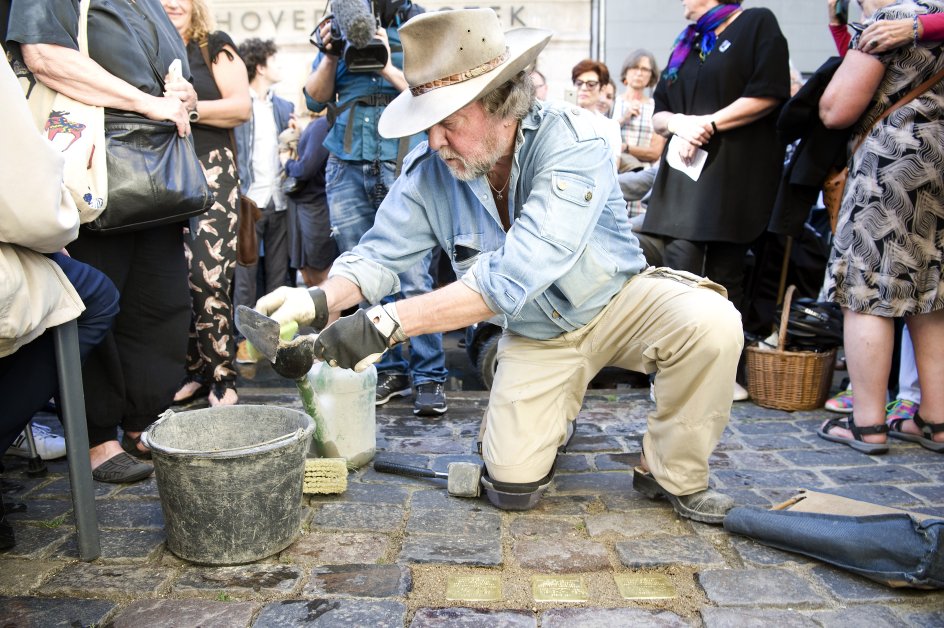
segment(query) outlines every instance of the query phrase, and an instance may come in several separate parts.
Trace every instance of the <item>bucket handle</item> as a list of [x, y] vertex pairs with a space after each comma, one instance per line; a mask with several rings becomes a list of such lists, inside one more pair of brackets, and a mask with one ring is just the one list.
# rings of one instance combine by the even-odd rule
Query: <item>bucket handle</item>
[[[301, 439], [305, 430], [298, 428], [293, 432], [279, 436], [266, 441], [218, 451], [208, 452], [214, 454], [225, 454], [243, 451], [257, 448], [278, 443], [286, 440], [295, 439]], [[158, 450], [162, 453], [171, 454], [193, 454], [194, 450], [179, 449], [161, 446]]]

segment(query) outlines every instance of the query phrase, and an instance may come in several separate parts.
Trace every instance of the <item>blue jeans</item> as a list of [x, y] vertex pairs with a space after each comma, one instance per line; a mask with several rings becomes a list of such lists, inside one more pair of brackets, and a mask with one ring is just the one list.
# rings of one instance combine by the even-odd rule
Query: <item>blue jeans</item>
[[[0, 397], [5, 401], [0, 424], [0, 455], [9, 447], [31, 418], [58, 390], [57, 368], [52, 331], [48, 331], [10, 355], [0, 358]], [[83, 361], [90, 351], [101, 342], [110, 328], [119, 308], [119, 294], [111, 280], [100, 271], [60, 253], [48, 256], [59, 265], [76, 290], [86, 307], [77, 319], [80, 356]]]
[[[326, 169], [326, 190], [332, 226], [332, 233], [340, 252], [351, 250], [365, 233], [372, 227], [377, 210], [395, 178], [395, 162], [357, 162], [340, 160], [333, 155], [328, 158]], [[445, 382], [447, 374], [441, 334], [426, 334], [410, 338], [409, 362], [404, 356], [399, 346], [389, 351], [377, 365], [378, 371], [410, 373], [414, 386], [429, 382]], [[429, 270], [431, 251], [419, 263], [400, 275], [401, 291], [395, 298], [405, 298], [430, 292], [433, 286]]]

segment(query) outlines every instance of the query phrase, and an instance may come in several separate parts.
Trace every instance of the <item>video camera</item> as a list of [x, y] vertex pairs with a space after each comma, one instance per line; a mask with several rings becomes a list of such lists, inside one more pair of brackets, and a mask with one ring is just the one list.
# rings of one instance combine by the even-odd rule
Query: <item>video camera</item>
[[[388, 61], [388, 50], [382, 41], [375, 36], [376, 28], [389, 25], [383, 24], [380, 18], [374, 15], [375, 8], [385, 19], [388, 7], [383, 1], [355, 0], [331, 0], [329, 12], [316, 27], [309, 39], [321, 52], [342, 58], [350, 72], [375, 72], [383, 69]], [[330, 20], [331, 37], [330, 48], [326, 46], [321, 37], [321, 27]], [[402, 5], [402, 2], [390, 2], [394, 5]]]

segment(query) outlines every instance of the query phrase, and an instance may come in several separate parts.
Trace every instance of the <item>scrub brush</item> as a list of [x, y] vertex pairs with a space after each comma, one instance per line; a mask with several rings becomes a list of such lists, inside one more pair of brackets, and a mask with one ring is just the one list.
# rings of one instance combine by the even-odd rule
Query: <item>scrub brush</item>
[[303, 490], [303, 494], [341, 494], [347, 489], [347, 479], [348, 471], [345, 458], [307, 458], [305, 462]]

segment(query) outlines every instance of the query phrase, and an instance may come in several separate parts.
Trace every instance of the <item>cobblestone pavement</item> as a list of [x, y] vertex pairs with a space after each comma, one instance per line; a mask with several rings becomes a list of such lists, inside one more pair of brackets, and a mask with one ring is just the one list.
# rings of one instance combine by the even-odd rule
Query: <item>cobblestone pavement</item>
[[[442, 482], [381, 474], [368, 467], [351, 474], [348, 491], [340, 496], [306, 498], [299, 540], [277, 555], [250, 565], [207, 568], [184, 562], [166, 550], [161, 507], [155, 479], [132, 485], [96, 484], [103, 557], [90, 563], [78, 562], [65, 461], [51, 462], [46, 477], [28, 478], [23, 460], [5, 456], [5, 500], [26, 503], [26, 510], [10, 515], [17, 537], [16, 548], [0, 555], [0, 626], [411, 626], [506, 626], [510, 627], [605, 626], [944, 626], [944, 593], [887, 588], [799, 556], [774, 550], [719, 528], [679, 519], [665, 502], [649, 502], [631, 488], [631, 476], [650, 403], [646, 389], [591, 390], [579, 417], [575, 440], [560, 460], [554, 484], [537, 509], [521, 513], [497, 511], [484, 500], [449, 498]], [[770, 411], [747, 402], [735, 404], [732, 420], [712, 460], [713, 484], [745, 504], [772, 506], [804, 487], [944, 516], [944, 458], [911, 444], [894, 442], [890, 455], [870, 457], [817, 438], [812, 430], [824, 413]], [[409, 402], [400, 400], [378, 409], [378, 455], [443, 471], [450, 461], [469, 460], [487, 393], [478, 391], [450, 391], [450, 411], [440, 419], [414, 418]], [[280, 380], [240, 387], [242, 402], [275, 404], [302, 409], [294, 390]], [[618, 585], [640, 575], [663, 579], [669, 599], [624, 599]], [[549, 590], [586, 596], [583, 602], [539, 601]], [[481, 597], [490, 591], [500, 598], [490, 602], [448, 598]]]

